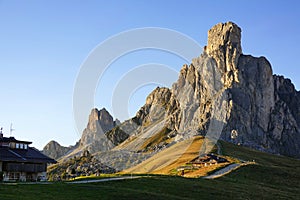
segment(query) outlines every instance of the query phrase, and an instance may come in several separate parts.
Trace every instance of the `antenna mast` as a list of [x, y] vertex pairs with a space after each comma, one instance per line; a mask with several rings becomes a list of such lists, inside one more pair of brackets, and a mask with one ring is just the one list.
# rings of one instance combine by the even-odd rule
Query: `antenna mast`
[[16, 130], [14, 129], [13, 128], [13, 124], [11, 122], [10, 127], [10, 136], [12, 136], [12, 132]]

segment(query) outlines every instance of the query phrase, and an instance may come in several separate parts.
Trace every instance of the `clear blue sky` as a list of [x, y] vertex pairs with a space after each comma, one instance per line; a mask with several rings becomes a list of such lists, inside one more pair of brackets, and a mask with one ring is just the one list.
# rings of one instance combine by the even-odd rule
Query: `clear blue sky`
[[[64, 145], [74, 144], [80, 137], [75, 130], [73, 118], [72, 103], [73, 88], [80, 66], [91, 51], [97, 45], [109, 37], [123, 31], [134, 28], [149, 27], [160, 27], [172, 29], [183, 33], [193, 38], [203, 47], [206, 43], [208, 29], [220, 22], [232, 21], [238, 24], [242, 29], [242, 44], [244, 53], [259, 56], [266, 56], [273, 66], [274, 73], [283, 75], [291, 79], [298, 89], [300, 88], [300, 61], [299, 57], [300, 49], [300, 4], [296, 1], [177, 1], [161, 1], [157, 0], [149, 1], [135, 0], [125, 1], [30, 1], [0, 0], [0, 69], [1, 81], [0, 126], [3, 126], [7, 137], [9, 133], [9, 128], [11, 121], [16, 129], [13, 134], [16, 138], [33, 141], [33, 146], [41, 149], [47, 142], [53, 139]], [[115, 74], [123, 70], [130, 70], [130, 65], [137, 65], [150, 62], [160, 62], [172, 66], [178, 71], [184, 62], [180, 59], [165, 53], [149, 51], [149, 55], [145, 52], [133, 54], [114, 64]], [[139, 106], [143, 105], [146, 94], [153, 89], [154, 85], [139, 89], [130, 101], [130, 113], [134, 114]], [[109, 98], [104, 98], [103, 91], [97, 91], [96, 100], [96, 107], [106, 107], [110, 111], [110, 103]], [[106, 79], [115, 80], [108, 73]]]

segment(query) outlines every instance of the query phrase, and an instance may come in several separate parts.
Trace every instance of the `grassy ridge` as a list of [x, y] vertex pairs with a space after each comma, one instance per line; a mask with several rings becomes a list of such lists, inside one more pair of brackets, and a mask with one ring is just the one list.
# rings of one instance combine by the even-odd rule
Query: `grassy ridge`
[[39, 199], [71, 199], [132, 199], [299, 199], [300, 193], [300, 161], [285, 157], [272, 155], [259, 152], [246, 148], [222, 142], [221, 144], [224, 154], [230, 156], [235, 156], [241, 159], [248, 160], [254, 160], [259, 164], [246, 166], [239, 169], [226, 176], [214, 180], [194, 179], [190, 179], [179, 177], [157, 176], [147, 178], [97, 183], [90, 184], [70, 185], [65, 183], [61, 183], [46, 185], [0, 185], [0, 200], [13, 199], [22, 199], [26, 200]]
[[[292, 198], [299, 199], [300, 195], [300, 160], [282, 156], [266, 154], [249, 148], [237, 146], [226, 142], [221, 142], [221, 146], [223, 150], [223, 154], [239, 158], [245, 160], [254, 160], [257, 164], [241, 168], [238, 172], [233, 173], [223, 179], [235, 180], [237, 184], [244, 184], [248, 187], [253, 191], [261, 191], [261, 193], [265, 192], [270, 196], [272, 196], [277, 199], [281, 197], [284, 198]], [[264, 188], [260, 190], [260, 188]]]

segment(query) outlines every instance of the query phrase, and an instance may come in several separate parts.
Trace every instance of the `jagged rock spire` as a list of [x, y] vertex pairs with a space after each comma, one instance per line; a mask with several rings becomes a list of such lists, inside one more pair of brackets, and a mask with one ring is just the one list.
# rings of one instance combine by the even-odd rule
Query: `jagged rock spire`
[[214, 58], [218, 67], [224, 75], [222, 79], [225, 86], [230, 87], [234, 81], [239, 82], [238, 78], [237, 65], [239, 57], [242, 53], [241, 42], [241, 30], [235, 23], [231, 22], [227, 22], [225, 23], [220, 23], [212, 27], [208, 32], [208, 43], [206, 49], [205, 47], [205, 52], [210, 56]]

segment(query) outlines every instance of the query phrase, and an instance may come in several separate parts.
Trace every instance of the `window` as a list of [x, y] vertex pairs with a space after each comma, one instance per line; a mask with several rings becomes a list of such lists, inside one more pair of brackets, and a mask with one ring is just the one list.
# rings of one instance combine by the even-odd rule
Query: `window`
[[24, 149], [28, 149], [28, 145], [26, 144], [24, 144]]
[[16, 147], [18, 150], [19, 146], [19, 143], [16, 143]]
[[20, 144], [20, 149], [23, 149], [23, 143]]

